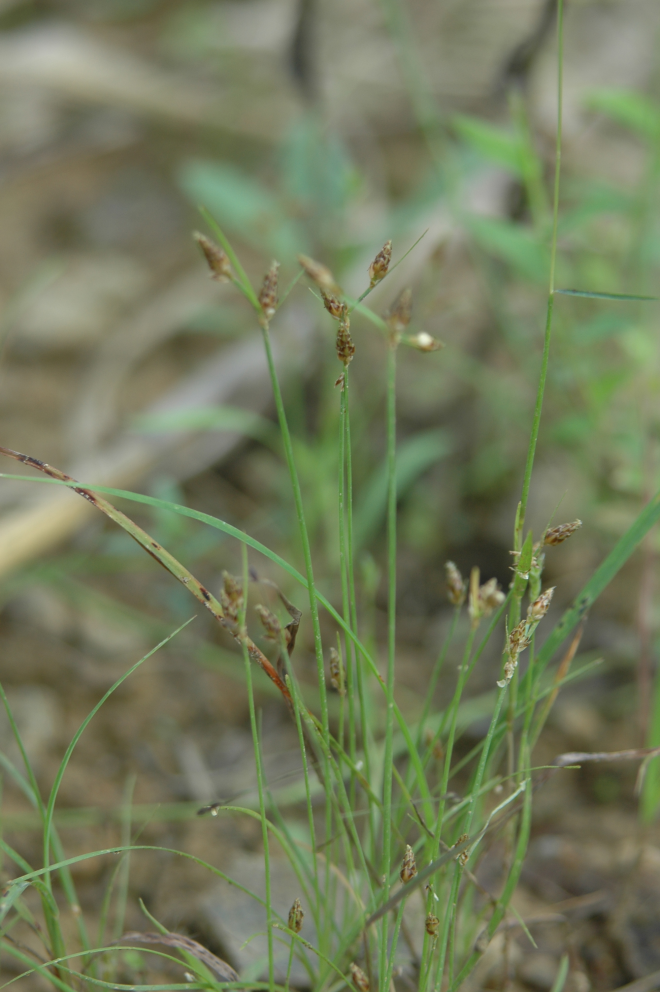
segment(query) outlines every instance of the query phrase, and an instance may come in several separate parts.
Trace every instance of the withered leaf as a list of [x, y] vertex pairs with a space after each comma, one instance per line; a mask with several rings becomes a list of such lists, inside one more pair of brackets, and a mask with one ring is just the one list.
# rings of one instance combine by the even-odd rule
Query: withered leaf
[[174, 933], [128, 932], [121, 937], [118, 942], [131, 942], [153, 944], [158, 944], [186, 951], [203, 963], [219, 978], [223, 981], [239, 981], [239, 976], [227, 963], [213, 954], [205, 947], [193, 939], [180, 934]]

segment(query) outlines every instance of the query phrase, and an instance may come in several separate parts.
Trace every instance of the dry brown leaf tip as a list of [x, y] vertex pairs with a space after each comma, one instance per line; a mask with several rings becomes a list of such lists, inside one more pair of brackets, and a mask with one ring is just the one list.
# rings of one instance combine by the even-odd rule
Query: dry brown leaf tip
[[204, 255], [210, 271], [211, 278], [219, 282], [228, 282], [232, 275], [230, 260], [226, 252], [205, 235], [199, 232], [194, 232], [193, 237], [202, 251]]

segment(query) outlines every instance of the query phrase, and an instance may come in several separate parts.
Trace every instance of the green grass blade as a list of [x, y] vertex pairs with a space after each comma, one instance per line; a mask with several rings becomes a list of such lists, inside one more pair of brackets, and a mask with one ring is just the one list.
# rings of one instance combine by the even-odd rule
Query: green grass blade
[[555, 295], [561, 295], [618, 302], [650, 302], [660, 300], [660, 297], [629, 294], [620, 294], [571, 289], [554, 289]]

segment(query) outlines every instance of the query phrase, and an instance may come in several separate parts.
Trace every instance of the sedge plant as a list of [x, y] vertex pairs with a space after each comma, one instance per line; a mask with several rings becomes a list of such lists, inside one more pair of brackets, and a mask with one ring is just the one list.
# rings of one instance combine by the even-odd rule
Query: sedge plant
[[[370, 309], [368, 296], [395, 268], [389, 240], [374, 257], [365, 289], [356, 300], [347, 296], [330, 268], [302, 255], [300, 269], [336, 329], [337, 498], [340, 602], [334, 604], [318, 586], [292, 437], [272, 351], [271, 326], [287, 296], [278, 286], [279, 266], [273, 261], [260, 288], [255, 290], [225, 234], [208, 212], [204, 216], [216, 240], [196, 234], [213, 279], [231, 282], [251, 306], [262, 335], [296, 519], [303, 571], [224, 520], [163, 499], [79, 482], [31, 456], [0, 447], [0, 452], [40, 472], [44, 481], [71, 488], [121, 528], [176, 579], [235, 640], [243, 659], [257, 782], [256, 807], [212, 803], [205, 811], [216, 816], [246, 815], [258, 819], [266, 877], [265, 898], [238, 885], [261, 907], [268, 956], [259, 980], [246, 980], [196, 941], [168, 931], [145, 910], [145, 931], [121, 934], [129, 891], [128, 855], [165, 849], [131, 841], [129, 787], [120, 846], [68, 857], [53, 822], [58, 791], [72, 754], [93, 715], [119, 684], [178, 631], [174, 631], [126, 673], [93, 709], [66, 750], [48, 797], [42, 796], [4, 691], [0, 690], [25, 768], [21, 770], [2, 754], [3, 769], [25, 794], [41, 819], [43, 842], [41, 863], [34, 867], [2, 839], [0, 848], [16, 873], [0, 897], [2, 949], [24, 968], [21, 979], [33, 974], [62, 992], [111, 987], [137, 990], [251, 988], [282, 992], [291, 988], [294, 958], [306, 974], [304, 985], [315, 992], [389, 992], [403, 970], [421, 992], [458, 992], [509, 914], [530, 836], [534, 789], [547, 773], [534, 768], [533, 749], [559, 689], [570, 677], [576, 637], [553, 671], [549, 666], [595, 600], [660, 518], [660, 493], [647, 504], [537, 650], [536, 630], [550, 624], [546, 617], [554, 589], [543, 587], [543, 547], [568, 540], [580, 521], [553, 526], [534, 537], [525, 524], [550, 355], [553, 312], [562, 291], [555, 286], [561, 150], [562, 6], [559, 2], [559, 108], [550, 246], [549, 292], [540, 375], [519, 507], [512, 525], [513, 579], [507, 591], [474, 569], [467, 578], [447, 562], [447, 589], [454, 613], [422, 710], [412, 721], [397, 700], [397, 357], [402, 346], [426, 353], [439, 350], [440, 342], [413, 324], [410, 290], [399, 293], [383, 316]], [[356, 559], [351, 418], [358, 399], [351, 388], [351, 364], [357, 349], [350, 323], [354, 312], [366, 316], [381, 337], [385, 358], [387, 629], [384, 659], [379, 658], [365, 621]], [[216, 596], [186, 566], [108, 499], [109, 495], [193, 519], [241, 543], [242, 573], [226, 574]], [[302, 812], [295, 829], [265, 775], [253, 667], [262, 669], [289, 713], [300, 749]], [[503, 643], [500, 677], [492, 687], [487, 731], [470, 753], [456, 758], [471, 675], [493, 637]], [[117, 899], [108, 891], [96, 942], [88, 932], [70, 871], [72, 863], [113, 853], [125, 857], [115, 873]], [[249, 558], [264, 557], [302, 591], [298, 607], [271, 581], [282, 608], [279, 615], [255, 600]], [[157, 984], [135, 973], [130, 983], [120, 983], [136, 941], [145, 960], [183, 964], [188, 974], [186, 982]], [[269, 868], [275, 849], [289, 859], [299, 890], [286, 913], [274, 904]], [[466, 613], [467, 631], [453, 694], [436, 708], [433, 692]], [[304, 694], [296, 672], [304, 625], [309, 625], [317, 679], [315, 700]], [[486, 892], [475, 873], [496, 838], [504, 852], [497, 888]], [[79, 922], [76, 948], [67, 946], [59, 914], [63, 898]], [[30, 952], [11, 935], [19, 920], [31, 924], [41, 943], [40, 952]], [[218, 868], [183, 852], [174, 852], [226, 878]], [[569, 964], [563, 959], [554, 986], [561, 992]], [[37, 895], [43, 926], [37, 924], [30, 893]], [[262, 629], [263, 651], [252, 632], [257, 617]]]

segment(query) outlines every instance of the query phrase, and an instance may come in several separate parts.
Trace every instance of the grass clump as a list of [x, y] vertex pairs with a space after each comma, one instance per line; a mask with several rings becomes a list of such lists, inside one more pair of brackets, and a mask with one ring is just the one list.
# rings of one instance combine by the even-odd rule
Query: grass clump
[[[349, 298], [330, 268], [302, 255], [300, 268], [336, 330], [336, 496], [339, 605], [334, 605], [318, 587], [296, 449], [273, 357], [270, 328], [290, 290], [280, 291], [278, 262], [272, 262], [259, 289], [254, 288], [226, 236], [208, 212], [204, 216], [218, 244], [205, 235], [195, 235], [214, 279], [231, 282], [252, 308], [263, 338], [302, 555], [303, 572], [262, 544], [218, 518], [169, 501], [81, 483], [34, 458], [0, 447], [1, 451], [77, 492], [120, 527], [185, 587], [237, 643], [243, 658], [257, 785], [257, 810], [214, 803], [200, 811], [219, 816], [238, 811], [259, 821], [266, 882], [264, 898], [247, 892], [262, 907], [268, 957], [260, 980], [244, 979], [195, 940], [168, 931], [145, 912], [149, 931], [121, 933], [128, 887], [124, 867], [131, 852], [167, 850], [133, 842], [127, 829], [121, 846], [67, 858], [53, 822], [58, 790], [75, 747], [97, 710], [135, 669], [183, 628], [176, 629], [115, 683], [81, 725], [64, 756], [46, 801], [42, 796], [4, 692], [2, 696], [25, 768], [21, 770], [2, 755], [2, 765], [32, 803], [42, 822], [42, 863], [36, 868], [2, 840], [2, 852], [18, 871], [0, 898], [3, 951], [24, 965], [23, 977], [34, 973], [61, 992], [90, 988], [222, 988], [289, 989], [296, 958], [314, 992], [337, 992], [345, 986], [363, 992], [387, 992], [400, 979], [424, 992], [458, 992], [509, 914], [530, 838], [533, 793], [549, 771], [535, 768], [532, 753], [560, 687], [568, 680], [578, 635], [553, 671], [547, 671], [560, 647], [660, 516], [658, 495], [647, 504], [537, 650], [536, 631], [550, 625], [547, 615], [554, 589], [543, 587], [544, 547], [564, 542], [581, 522], [554, 525], [533, 536], [525, 522], [549, 364], [554, 311], [561, 290], [556, 285], [561, 145], [559, 126], [549, 243], [549, 290], [541, 369], [518, 510], [512, 525], [513, 577], [507, 591], [474, 568], [465, 579], [453, 563], [447, 562], [447, 587], [454, 614], [420, 713], [411, 721], [397, 701], [397, 506], [403, 461], [397, 450], [397, 377], [399, 348], [408, 346], [422, 353], [439, 351], [442, 343], [412, 323], [411, 291], [403, 289], [383, 316], [370, 309], [367, 296], [396, 268], [391, 240], [374, 255], [362, 295]], [[382, 489], [386, 522], [387, 649], [382, 666], [364, 618], [365, 582], [357, 567], [352, 417], [359, 403], [352, 386], [351, 363], [360, 346], [350, 326], [354, 313], [366, 317], [380, 334], [385, 357], [385, 469]], [[197, 520], [241, 543], [241, 574], [225, 574], [217, 597], [159, 542], [105, 498], [110, 494]], [[304, 821], [294, 828], [278, 806], [264, 772], [263, 743], [253, 681], [254, 664], [264, 672], [284, 702], [296, 731], [302, 767]], [[273, 582], [280, 614], [255, 601], [250, 556], [256, 551], [304, 589], [316, 664], [316, 695], [310, 704], [296, 675], [296, 643], [303, 614]], [[80, 909], [70, 868], [79, 861], [110, 854], [124, 858], [113, 878], [121, 895], [110, 927], [110, 890], [104, 904], [99, 940], [92, 940]], [[503, 643], [500, 672], [487, 696], [488, 726], [473, 750], [456, 758], [469, 680], [493, 637]], [[274, 846], [285, 852], [300, 889], [285, 916], [274, 906], [270, 867]], [[144, 945], [142, 956], [183, 963], [190, 980], [176, 986], [140, 981], [133, 943]], [[453, 694], [436, 712], [433, 694], [447, 657], [462, 628], [466, 633]], [[498, 154], [514, 154], [540, 217], [545, 196], [539, 176], [521, 150], [498, 147]], [[496, 839], [501, 864], [496, 886], [485, 890], [476, 873]], [[39, 956], [11, 936], [17, 921], [29, 922], [43, 945]], [[61, 926], [60, 892], [77, 920], [78, 944], [71, 950]], [[38, 895], [44, 927], [32, 916], [25, 894], [30, 888]], [[460, 124], [473, 141], [493, 144], [493, 134]], [[566, 980], [568, 961], [563, 958], [554, 986], [559, 992]], [[586, 289], [578, 294], [621, 301], [624, 296]], [[561, 2], [559, 6], [559, 120], [561, 116]], [[176, 852], [223, 878], [219, 869], [183, 852]], [[279, 966], [278, 945], [287, 947], [287, 966]], [[252, 629], [259, 617], [264, 649]], [[133, 966], [130, 984], [119, 980]]]

